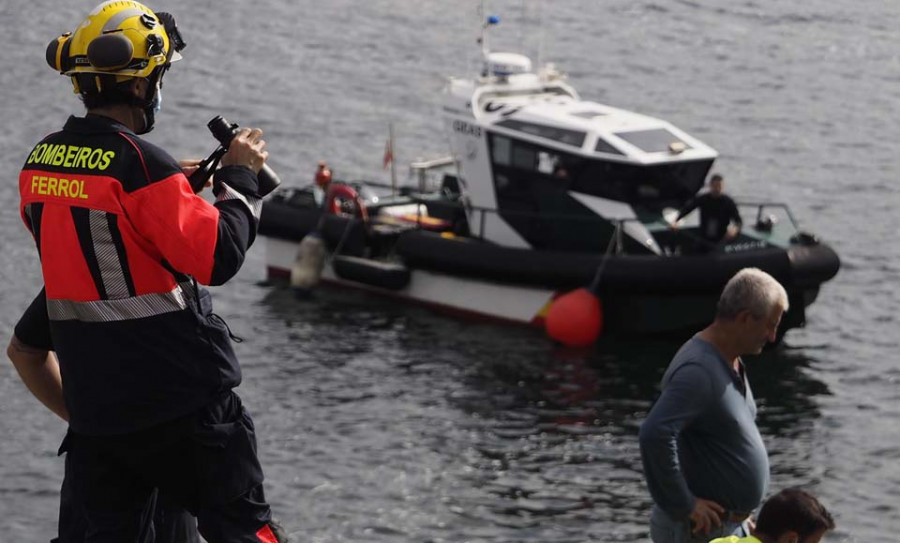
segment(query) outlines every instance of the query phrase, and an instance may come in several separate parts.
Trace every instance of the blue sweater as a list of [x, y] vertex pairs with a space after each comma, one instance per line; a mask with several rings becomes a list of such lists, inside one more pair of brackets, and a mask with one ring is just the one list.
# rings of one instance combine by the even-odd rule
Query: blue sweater
[[673, 359], [663, 377], [661, 395], [642, 424], [640, 432], [640, 446], [645, 475], [650, 492], [656, 504], [674, 519], [685, 519], [693, 509], [697, 497], [713, 500], [732, 512], [748, 513], [758, 506], [767, 490], [769, 478], [769, 466], [767, 453], [755, 421], [756, 405], [741, 363], [741, 375], [737, 374], [712, 345], [695, 336], [682, 346]]

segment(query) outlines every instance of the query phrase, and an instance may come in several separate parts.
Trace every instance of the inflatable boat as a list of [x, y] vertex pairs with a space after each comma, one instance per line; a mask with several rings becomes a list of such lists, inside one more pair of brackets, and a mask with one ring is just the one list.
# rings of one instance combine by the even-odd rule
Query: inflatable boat
[[[743, 225], [737, 237], [713, 244], [702, 239], [695, 223], [674, 230], [670, 224], [680, 208], [700, 191], [718, 155], [714, 149], [666, 121], [585, 100], [551, 67], [533, 70], [529, 59], [518, 54], [484, 52], [484, 70], [474, 77], [451, 79], [445, 91], [442, 111], [451, 143], [450, 156], [411, 165], [413, 184], [398, 189], [372, 182], [348, 180], [281, 191], [265, 201], [259, 233], [265, 238], [268, 275], [286, 278], [310, 271], [317, 282], [362, 289], [456, 313], [540, 326], [558, 296], [588, 286], [601, 303], [603, 333], [657, 334], [695, 331], [711, 320], [718, 295], [727, 280], [742, 267], [757, 267], [770, 273], [784, 285], [790, 296], [790, 310], [783, 319], [780, 333], [805, 324], [807, 308], [814, 302], [822, 285], [836, 275], [841, 264], [835, 251], [812, 234], [801, 230], [786, 204], [774, 202], [738, 202]], [[317, 242], [325, 256], [311, 261], [300, 248], [304, 240]]]

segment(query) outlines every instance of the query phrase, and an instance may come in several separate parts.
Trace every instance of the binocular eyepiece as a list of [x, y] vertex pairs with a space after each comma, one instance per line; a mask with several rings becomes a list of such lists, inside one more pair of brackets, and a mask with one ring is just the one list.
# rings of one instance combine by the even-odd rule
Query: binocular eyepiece
[[227, 148], [231, 140], [236, 136], [239, 131], [239, 126], [235, 123], [230, 123], [221, 116], [216, 116], [208, 122], [207, 126], [215, 138], [219, 141], [222, 146]]
[[[233, 139], [240, 131], [240, 127], [234, 123], [230, 123], [221, 116], [217, 116], [208, 122], [207, 126], [212, 134], [220, 144], [220, 148], [202, 162], [199, 168], [190, 176], [189, 180], [194, 192], [199, 192], [212, 174], [220, 158], [224, 155]], [[265, 162], [257, 174], [258, 182], [258, 193], [262, 198], [275, 190], [281, 183], [280, 178]]]
[[[217, 116], [209, 121], [207, 125], [210, 131], [224, 149], [227, 149], [231, 141], [240, 132], [240, 127], [234, 123], [230, 123], [221, 116]], [[264, 163], [257, 175], [259, 183], [259, 192], [260, 196], [266, 196], [277, 188], [281, 183], [279, 176], [266, 164]]]

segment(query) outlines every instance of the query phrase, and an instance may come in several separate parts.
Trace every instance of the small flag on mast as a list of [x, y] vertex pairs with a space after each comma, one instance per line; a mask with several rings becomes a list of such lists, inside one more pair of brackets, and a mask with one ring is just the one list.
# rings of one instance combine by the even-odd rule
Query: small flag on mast
[[393, 160], [392, 138], [390, 136], [386, 142], [384, 155], [383, 158], [383, 169], [387, 169], [391, 164]]
[[393, 124], [389, 122], [389, 134], [385, 149], [383, 160], [383, 169], [387, 169], [390, 165], [391, 177], [392, 194], [397, 195], [397, 186], [396, 171], [393, 160], [394, 160], [393, 151]]

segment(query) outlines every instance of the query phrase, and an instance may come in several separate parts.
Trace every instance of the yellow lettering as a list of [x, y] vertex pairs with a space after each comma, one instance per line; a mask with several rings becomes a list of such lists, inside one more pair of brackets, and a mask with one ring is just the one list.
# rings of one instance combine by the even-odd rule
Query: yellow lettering
[[56, 152], [54, 156], [52, 161], [52, 165], [57, 166], [61, 166], [65, 158], [66, 145], [61, 145], [56, 148]]
[[101, 163], [99, 167], [100, 170], [105, 170], [109, 165], [111, 161], [115, 155], [115, 151], [107, 151], [103, 153]]
[[75, 146], [68, 146], [66, 153], [64, 164], [65, 168], [71, 168], [74, 160], [80, 149], [79, 147]]
[[66, 197], [76, 199], [88, 199], [89, 195], [85, 191], [85, 180], [68, 179], [33, 175], [31, 182], [31, 190], [32, 194], [36, 194], [59, 197]]
[[102, 156], [102, 151], [99, 149], [92, 149], [91, 153], [88, 160], [88, 167], [92, 169], [96, 169]]
[[48, 163], [52, 157], [55, 146], [53, 145], [44, 145], [39, 157], [38, 162], [44, 164]]
[[74, 164], [74, 168], [82, 168], [86, 167], [86, 161], [91, 152], [91, 148], [86, 147], [82, 147], [79, 152]]
[[115, 151], [86, 147], [50, 144], [41, 143], [32, 150], [26, 163], [30, 164], [34, 163], [72, 168], [93, 169], [105, 170], [110, 166], [116, 155]]

